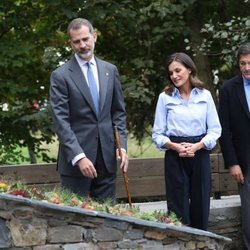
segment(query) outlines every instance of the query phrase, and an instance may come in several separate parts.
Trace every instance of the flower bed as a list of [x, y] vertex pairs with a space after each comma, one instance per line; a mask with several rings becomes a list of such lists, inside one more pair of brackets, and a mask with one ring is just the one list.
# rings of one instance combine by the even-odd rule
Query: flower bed
[[126, 204], [111, 204], [111, 202], [107, 201], [103, 203], [99, 203], [91, 199], [80, 196], [61, 188], [55, 188], [49, 191], [48, 190], [44, 190], [35, 186], [30, 187], [24, 184], [20, 181], [16, 181], [14, 182], [5, 178], [0, 178], [0, 193], [4, 193], [12, 195], [19, 196], [31, 199], [39, 200], [56, 204], [63, 206], [70, 206], [79, 207], [83, 209], [99, 211], [110, 213], [115, 215], [128, 216], [146, 220], [150, 221], [161, 222], [174, 225], [180, 226], [182, 225], [180, 221], [172, 211], [167, 214], [163, 211], [159, 210], [152, 212], [141, 212], [138, 206], [134, 206], [130, 207]]

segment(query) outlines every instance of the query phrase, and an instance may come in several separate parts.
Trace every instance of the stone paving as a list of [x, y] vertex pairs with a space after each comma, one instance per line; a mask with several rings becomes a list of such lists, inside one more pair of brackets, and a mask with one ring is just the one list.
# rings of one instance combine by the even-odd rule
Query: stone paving
[[[222, 196], [221, 199], [216, 200], [212, 198], [211, 199], [210, 207], [211, 209], [215, 208], [230, 207], [235, 207], [240, 206], [240, 199], [239, 195], [234, 195], [230, 196]], [[133, 203], [133, 205], [138, 206], [139, 206], [141, 212], [146, 211], [152, 212], [156, 210], [162, 210], [166, 211], [167, 209], [167, 205], [166, 201], [159, 201], [155, 202], [137, 203]]]

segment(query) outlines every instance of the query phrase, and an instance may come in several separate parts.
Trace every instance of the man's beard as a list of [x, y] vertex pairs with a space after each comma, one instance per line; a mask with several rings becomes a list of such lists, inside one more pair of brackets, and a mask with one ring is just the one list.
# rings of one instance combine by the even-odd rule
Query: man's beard
[[88, 60], [91, 59], [94, 53], [95, 43], [92, 44], [92, 49], [84, 51], [80, 51], [77, 53], [79, 57], [80, 57], [84, 60]]
[[92, 57], [93, 53], [92, 50], [90, 50], [86, 52], [79, 52], [77, 53], [79, 57], [80, 57], [84, 60], [86, 60]]

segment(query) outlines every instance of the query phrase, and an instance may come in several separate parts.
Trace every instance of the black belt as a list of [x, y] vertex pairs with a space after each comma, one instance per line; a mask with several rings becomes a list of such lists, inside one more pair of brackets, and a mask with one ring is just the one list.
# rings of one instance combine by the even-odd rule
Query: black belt
[[195, 143], [200, 141], [205, 135], [204, 133], [203, 135], [188, 137], [171, 136], [168, 138], [170, 138], [171, 142], [177, 142], [175, 143], [184, 142]]

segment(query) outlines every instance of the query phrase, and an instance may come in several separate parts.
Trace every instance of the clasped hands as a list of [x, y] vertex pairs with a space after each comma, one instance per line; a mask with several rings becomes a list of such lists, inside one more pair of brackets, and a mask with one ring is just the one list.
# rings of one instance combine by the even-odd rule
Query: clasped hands
[[203, 142], [192, 143], [186, 142], [182, 142], [180, 143], [173, 143], [175, 144], [173, 149], [178, 152], [178, 153], [180, 157], [193, 157], [195, 156], [195, 152], [203, 148], [204, 146]]

